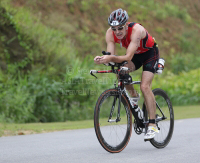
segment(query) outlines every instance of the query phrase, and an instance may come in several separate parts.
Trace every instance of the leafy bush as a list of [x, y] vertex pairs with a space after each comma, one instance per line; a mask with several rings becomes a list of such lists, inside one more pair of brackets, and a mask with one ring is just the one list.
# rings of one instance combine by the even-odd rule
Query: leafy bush
[[[5, 33], [0, 37], [0, 65], [2, 69], [0, 72], [0, 121], [15, 122], [21, 123], [28, 122], [45, 122], [75, 120], [88, 119], [93, 118], [93, 111], [97, 98], [104, 90], [112, 87], [116, 77], [110, 74], [98, 75], [98, 81], [89, 75], [89, 70], [94, 68], [93, 58], [92, 55], [99, 54], [102, 49], [105, 35], [104, 29], [108, 27], [106, 21], [103, 17], [119, 6], [128, 8], [129, 15], [136, 14], [136, 19], [142, 23], [149, 19], [153, 12], [159, 20], [172, 16], [183, 20], [189, 24], [192, 20], [185, 9], [179, 9], [179, 7], [169, 2], [164, 4], [158, 3], [155, 4], [154, 0], [144, 1], [128, 1], [126, 0], [111, 2], [101, 0], [97, 2], [93, 0], [85, 1], [71, 0], [66, 2], [70, 13], [81, 12], [81, 18], [76, 20], [75, 14], [71, 15], [76, 22], [65, 23], [65, 16], [54, 22], [59, 13], [54, 15], [54, 20], [48, 24], [42, 14], [33, 14], [24, 7], [19, 7], [15, 8], [10, 5], [10, 0], [2, 0], [2, 5], [5, 9], [4, 13], [0, 15], [0, 26], [5, 28], [12, 27], [12, 32], [15, 33], [14, 37], [7, 37]], [[199, 85], [197, 84], [199, 79], [199, 69], [191, 71], [189, 70], [197, 68], [200, 61], [198, 56], [199, 48], [194, 42], [198, 43], [197, 31], [186, 32], [181, 36], [176, 37], [180, 40], [177, 44], [182, 48], [180, 54], [171, 56], [169, 66], [173, 72], [177, 75], [164, 71], [165, 78], [156, 77], [152, 87], [160, 87], [167, 91], [172, 100], [173, 104], [190, 104], [199, 103]], [[17, 40], [20, 48], [23, 52], [23, 57], [16, 61], [16, 52], [14, 48], [11, 44]], [[117, 46], [118, 55], [123, 55], [126, 51], [121, 49]], [[27, 4], [39, 7], [32, 0], [26, 0]], [[139, 79], [140, 70], [134, 73], [134, 79]], [[102, 66], [95, 66], [95, 69], [106, 69], [108, 67]], [[157, 27], [156, 31], [161, 34], [164, 29]], [[165, 40], [163, 46], [169, 47], [170, 43]], [[57, 23], [62, 20], [62, 27], [57, 27]], [[48, 1], [46, 4], [50, 7], [53, 5]], [[94, 15], [98, 15], [98, 19], [94, 19]], [[73, 19], [68, 17], [67, 22]], [[95, 28], [89, 28], [95, 24]], [[98, 7], [93, 11], [94, 6]], [[27, 69], [25, 73], [22, 70]], [[58, 4], [62, 4], [61, 0]], [[51, 23], [55, 25], [50, 26]]]
[[[27, 78], [21, 79], [20, 77], [19, 82], [18, 82], [8, 76], [2, 74], [1, 72], [1, 78], [0, 97], [1, 107], [0, 105], [1, 120], [3, 120], [9, 122], [20, 122], [20, 123], [28, 121], [31, 118], [29, 117], [34, 118], [33, 113], [33, 112], [35, 97], [31, 95], [27, 88]], [[6, 83], [1, 83], [4, 82]]]
[[155, 16], [158, 20], [162, 20], [167, 18], [168, 17], [176, 17], [182, 19], [185, 23], [189, 24], [193, 21], [192, 20], [190, 16], [185, 8], [184, 9], [180, 9], [179, 6], [177, 6], [173, 4], [169, 1], [164, 4], [164, 7], [161, 7], [161, 5], [157, 3], [156, 3], [154, 11]]
[[71, 44], [70, 40], [65, 38], [65, 33], [57, 30], [49, 28], [42, 24], [40, 20], [40, 17], [36, 17], [32, 15], [29, 11], [23, 8], [19, 8], [17, 11], [8, 4], [6, 2], [5, 7], [7, 11], [5, 15], [10, 22], [14, 27], [17, 33], [17, 36], [20, 42], [20, 44], [26, 51], [28, 58], [20, 63], [14, 63], [15, 65], [17, 64], [19, 68], [25, 63], [31, 61], [31, 65], [32, 64], [42, 63], [48, 71], [50, 66], [57, 70], [53, 74], [57, 73], [64, 72], [65, 68], [64, 69], [65, 65], [69, 64], [69, 60], [75, 57], [75, 49], [71, 48]]
[[90, 76], [89, 71], [94, 65], [93, 61], [91, 57], [86, 57], [81, 63], [78, 59], [74, 61], [73, 60], [73, 64], [66, 66], [66, 73], [62, 73], [62, 80], [56, 81], [50, 78], [48, 74], [36, 69], [30, 73], [24, 76], [19, 73], [16, 77], [2, 75], [0, 81], [1, 84], [0, 101], [2, 104], [0, 107], [0, 119], [7, 122], [16, 122], [20, 123], [29, 122], [48, 122], [61, 121], [72, 120], [91, 119], [93, 116], [93, 110], [96, 101], [98, 97], [104, 90], [109, 88], [113, 83], [112, 77], [97, 80]]
[[186, 54], [178, 53], [180, 54], [176, 54], [171, 56], [170, 67], [172, 72], [176, 74], [180, 74], [179, 73], [184, 71], [187, 72], [193, 69], [195, 69], [199, 68], [200, 58], [200, 56], [199, 56], [195, 54], [190, 53]]
[[179, 38], [179, 42], [178, 43], [181, 49], [180, 51], [183, 53], [192, 53], [197, 55], [198, 54], [200, 50], [200, 46], [196, 46], [200, 44], [200, 42], [198, 34], [199, 33], [198, 30], [185, 30], [183, 34], [180, 36], [176, 36]]
[[169, 61], [170, 68], [173, 73], [177, 74], [180, 72], [185, 71], [187, 72], [193, 69], [195, 69], [199, 68], [200, 58], [199, 54], [200, 48], [198, 45], [200, 44], [200, 42], [197, 35], [198, 31], [194, 30], [190, 31], [188, 31], [183, 33], [183, 35], [179, 36], [178, 37], [180, 41], [179, 40], [179, 45], [181, 49], [179, 53], [175, 53], [169, 57], [170, 63]]
[[[94, 66], [93, 59], [88, 57], [81, 61], [76, 56], [75, 51], [71, 45], [70, 40], [66, 40], [64, 33], [58, 31], [44, 26], [40, 21], [40, 20], [34, 17], [26, 10], [21, 7], [16, 14], [15, 10], [5, 5], [7, 10], [14, 13], [14, 17], [9, 15], [8, 19], [14, 26], [19, 38], [24, 45], [23, 48], [25, 48], [32, 43], [34, 44], [27, 51], [30, 56], [33, 55], [32, 61], [33, 70], [25, 75], [21, 73], [19, 68], [23, 66], [23, 62], [10, 63], [8, 57], [7, 65], [8, 69], [7, 70], [8, 75], [2, 75], [1, 88], [1, 93], [0, 93], [2, 105], [0, 110], [1, 112], [1, 120], [23, 123], [21, 122], [36, 122], [40, 121], [44, 122], [61, 121], [77, 119], [84, 119], [91, 118], [95, 101], [95, 99], [100, 91], [102, 86], [100, 85], [90, 85], [94, 83], [94, 81], [88, 85], [89, 69]], [[69, 72], [69, 69], [73, 70], [73, 74]], [[67, 93], [71, 91], [71, 95]], [[67, 69], [65, 68], [67, 64]]]
[[164, 8], [161, 8], [159, 4], [154, 5], [156, 6], [155, 11], [154, 9], [154, 14], [157, 19], [161, 21], [164, 19], [166, 19], [168, 16], [167, 12], [165, 12], [167, 11], [162, 9]]
[[155, 76], [155, 78], [153, 84], [153, 88], [155, 88], [159, 87], [166, 91], [168, 94], [171, 100], [173, 105], [187, 105], [200, 104], [200, 86], [199, 82], [200, 78], [200, 69], [198, 68], [199, 69], [189, 71], [188, 73], [184, 72], [182, 72], [178, 75], [174, 75], [174, 74], [169, 72], [165, 72], [162, 76]]

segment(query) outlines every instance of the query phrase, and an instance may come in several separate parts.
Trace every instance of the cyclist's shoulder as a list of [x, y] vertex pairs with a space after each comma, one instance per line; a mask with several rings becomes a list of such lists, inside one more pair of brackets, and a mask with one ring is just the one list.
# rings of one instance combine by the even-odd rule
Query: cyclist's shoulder
[[141, 32], [145, 31], [145, 29], [141, 24], [133, 22], [129, 22], [128, 25], [128, 35], [132, 36], [136, 34], [134, 33]]
[[112, 29], [110, 28], [109, 27], [106, 33], [106, 40], [109, 41], [114, 42], [114, 38]]
[[112, 30], [111, 27], [109, 27], [106, 32], [106, 34], [109, 33], [107, 34], [112, 34]]
[[146, 30], [141, 24], [137, 23], [133, 25], [135, 26], [130, 29], [131, 32], [128, 33], [130, 33], [132, 37], [137, 33], [141, 33], [144, 37], [145, 36]]
[[135, 22], [130, 22], [128, 25], [129, 28], [133, 28], [131, 29], [133, 30], [137, 29], [135, 30], [143, 28], [145, 27], [141, 26], [143, 25]]

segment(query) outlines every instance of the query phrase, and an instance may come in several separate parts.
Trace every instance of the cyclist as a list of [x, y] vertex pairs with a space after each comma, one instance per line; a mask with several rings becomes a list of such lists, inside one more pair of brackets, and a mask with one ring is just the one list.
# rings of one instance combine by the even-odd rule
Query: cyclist
[[[155, 123], [156, 109], [156, 105], [155, 101], [154, 96], [151, 89], [151, 84], [154, 76], [156, 63], [159, 58], [159, 52], [156, 44], [154, 39], [142, 25], [134, 22], [128, 22], [128, 15], [126, 11], [121, 9], [116, 9], [118, 10], [113, 11], [108, 18], [108, 23], [110, 26], [106, 33], [107, 52], [111, 52], [111, 55], [96, 56], [93, 61], [98, 64], [108, 63], [111, 62], [120, 63], [127, 60], [128, 64], [126, 66], [130, 69], [129, 73], [138, 69], [143, 65], [143, 69], [140, 88], [144, 96], [146, 107], [147, 105], [147, 110], [149, 114], [149, 123], [147, 132], [144, 137], [145, 140], [148, 140], [154, 138], [156, 133], [160, 133]], [[126, 48], [126, 55], [122, 56], [115, 56], [116, 47], [115, 43], [119, 43], [122, 48], [122, 46]], [[137, 93], [134, 89], [132, 85], [126, 85], [126, 88], [129, 92], [132, 97], [132, 101], [133, 103], [139, 98]]]

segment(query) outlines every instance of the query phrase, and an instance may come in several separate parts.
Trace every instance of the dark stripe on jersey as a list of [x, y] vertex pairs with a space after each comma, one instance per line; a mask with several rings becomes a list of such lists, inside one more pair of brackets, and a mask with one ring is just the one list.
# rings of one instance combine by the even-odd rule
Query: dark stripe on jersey
[[142, 40], [143, 48], [146, 49], [150, 49], [150, 47], [146, 47], [146, 43], [148, 39], [148, 33], [146, 31], [146, 37]]
[[136, 24], [137, 23], [133, 22], [129, 24], [128, 27], [133, 27], [135, 23]]

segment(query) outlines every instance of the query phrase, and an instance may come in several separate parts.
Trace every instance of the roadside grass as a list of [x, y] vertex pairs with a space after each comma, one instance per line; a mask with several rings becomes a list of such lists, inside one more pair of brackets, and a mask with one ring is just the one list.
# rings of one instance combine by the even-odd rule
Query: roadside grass
[[195, 106], [191, 105], [193, 106], [175, 106], [173, 107], [174, 111], [175, 120], [182, 119], [196, 118], [200, 118], [200, 105], [193, 105]]
[[63, 122], [45, 123], [28, 123], [24, 124], [8, 123], [0, 123], [0, 136], [4, 136], [21, 135], [31, 134], [40, 133], [52, 132], [56, 131], [69, 130], [77, 129], [92, 128], [93, 126], [93, 121], [91, 120], [85, 120], [83, 121], [73, 121]]
[[[0, 136], [5, 136], [24, 135], [31, 134], [42, 133], [58, 131], [67, 130], [82, 129], [89, 128], [93, 128], [94, 126], [93, 120], [86, 120], [82, 121], [69, 121], [65, 122], [45, 123], [34, 123], [20, 124], [4, 123], [0, 123]], [[200, 118], [200, 105], [195, 105], [193, 106], [175, 106], [173, 107], [174, 109], [175, 120], [181, 119], [196, 118]]]

